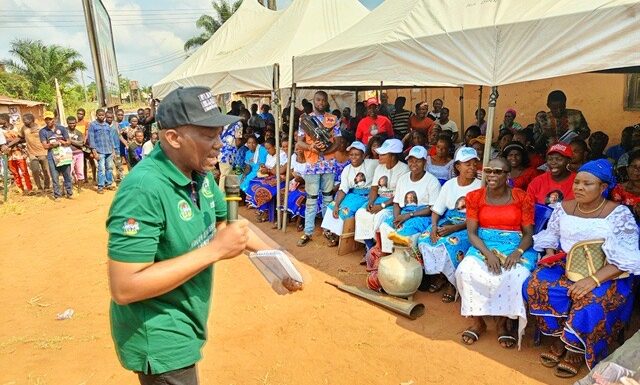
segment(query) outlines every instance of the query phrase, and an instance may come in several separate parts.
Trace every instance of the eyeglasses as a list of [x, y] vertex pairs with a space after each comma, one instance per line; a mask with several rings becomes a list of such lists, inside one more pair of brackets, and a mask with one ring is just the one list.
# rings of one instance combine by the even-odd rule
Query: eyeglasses
[[483, 169], [483, 173], [486, 175], [495, 175], [500, 176], [506, 173], [507, 173], [507, 171], [500, 168], [496, 168], [486, 167], [484, 168]]

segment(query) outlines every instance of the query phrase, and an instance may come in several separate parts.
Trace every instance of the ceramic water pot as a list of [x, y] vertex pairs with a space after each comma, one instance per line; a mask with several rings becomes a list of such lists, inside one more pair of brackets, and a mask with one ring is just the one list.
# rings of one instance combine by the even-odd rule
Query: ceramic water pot
[[410, 248], [395, 246], [393, 253], [380, 259], [378, 269], [378, 277], [384, 291], [389, 294], [400, 297], [407, 297], [413, 295], [417, 290], [421, 282], [423, 274], [423, 270], [421, 265], [411, 254]]

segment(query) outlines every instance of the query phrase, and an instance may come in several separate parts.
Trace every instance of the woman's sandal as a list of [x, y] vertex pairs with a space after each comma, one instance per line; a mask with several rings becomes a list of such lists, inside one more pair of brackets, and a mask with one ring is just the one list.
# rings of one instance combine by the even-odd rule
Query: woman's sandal
[[446, 281], [442, 280], [440, 282], [432, 283], [429, 285], [428, 290], [429, 293], [434, 293], [439, 292], [444, 286]]
[[455, 302], [456, 298], [456, 294], [455, 293], [453, 294], [445, 292], [442, 296], [442, 299], [441, 299], [443, 303], [451, 303]]
[[[483, 331], [478, 331], [471, 328], [469, 328], [462, 333], [462, 342], [467, 345], [471, 345], [478, 341], [479, 337], [482, 332]], [[465, 340], [465, 336], [467, 339], [469, 340]]]
[[540, 361], [542, 365], [548, 368], [552, 368], [558, 365], [561, 361], [561, 357], [562, 358], [567, 350], [564, 350], [560, 353], [555, 352], [553, 345], [548, 352], [544, 352], [540, 354]]
[[337, 247], [339, 242], [339, 238], [337, 235], [333, 234], [332, 233], [328, 239], [328, 247]]
[[506, 349], [511, 349], [515, 347], [517, 343], [517, 339], [514, 337], [510, 335], [503, 335], [498, 337], [498, 341], [501, 346]]
[[311, 237], [309, 235], [305, 234], [303, 234], [300, 238], [297, 243], [297, 246], [300, 247], [304, 246], [309, 242], [311, 241]]
[[297, 232], [302, 232], [304, 229], [304, 225], [305, 224], [302, 223], [298, 224], [296, 228]]
[[577, 365], [568, 361], [565, 359], [557, 365], [554, 371], [555, 376], [562, 378], [571, 378], [577, 375], [582, 364], [582, 361], [577, 364]]

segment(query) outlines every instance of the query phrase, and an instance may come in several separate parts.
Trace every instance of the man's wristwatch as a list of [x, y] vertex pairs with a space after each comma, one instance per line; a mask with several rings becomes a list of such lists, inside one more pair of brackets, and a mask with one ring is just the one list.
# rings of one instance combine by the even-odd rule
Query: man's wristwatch
[[381, 209], [385, 209], [386, 205], [386, 204], [387, 203], [383, 202], [379, 205], [383, 208]]

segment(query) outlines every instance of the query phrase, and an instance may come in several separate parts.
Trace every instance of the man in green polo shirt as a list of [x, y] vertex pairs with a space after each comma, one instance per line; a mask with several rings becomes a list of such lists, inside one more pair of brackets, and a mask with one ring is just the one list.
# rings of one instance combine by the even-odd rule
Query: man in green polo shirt
[[223, 126], [237, 122], [238, 118], [220, 113], [211, 93], [204, 87], [178, 88], [166, 96], [158, 110], [156, 117], [159, 127], [159, 145], [133, 169], [118, 189], [107, 219], [110, 288], [113, 299], [110, 312], [112, 334], [120, 361], [125, 368], [136, 372], [141, 384], [198, 384], [195, 364], [201, 359], [201, 349], [206, 340], [207, 322], [210, 305], [214, 263], [240, 255], [246, 249], [252, 250], [269, 249], [267, 245], [252, 232], [244, 219], [226, 226], [227, 210], [223, 195], [211, 174], [222, 146], [220, 135]]

